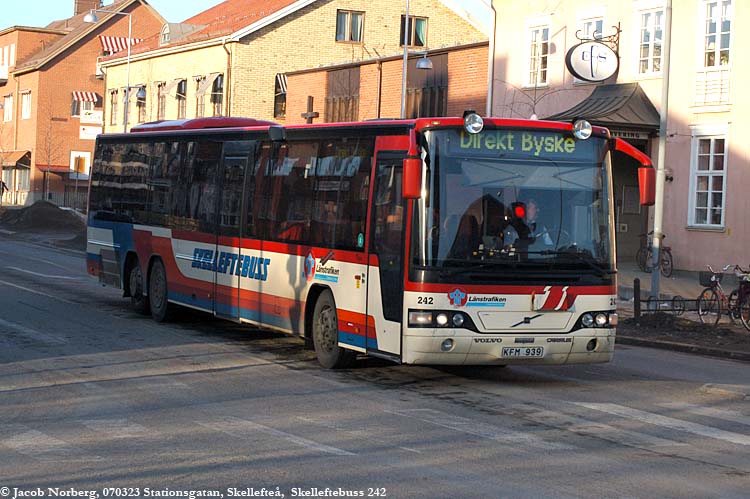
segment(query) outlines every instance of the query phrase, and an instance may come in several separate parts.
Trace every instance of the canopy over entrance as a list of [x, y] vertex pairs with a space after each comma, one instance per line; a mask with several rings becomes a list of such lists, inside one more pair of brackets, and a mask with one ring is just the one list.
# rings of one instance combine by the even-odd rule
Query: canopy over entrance
[[0, 166], [10, 169], [23, 168], [30, 168], [31, 164], [31, 155], [30, 151], [21, 150], [23, 151], [10, 151], [0, 155], [2, 162]]
[[545, 118], [549, 120], [564, 121], [570, 121], [576, 118], [583, 118], [594, 124], [618, 130], [636, 130], [651, 133], [657, 132], [659, 127], [660, 115], [648, 97], [638, 83], [623, 83], [597, 86], [589, 96], [571, 108], [567, 110]]

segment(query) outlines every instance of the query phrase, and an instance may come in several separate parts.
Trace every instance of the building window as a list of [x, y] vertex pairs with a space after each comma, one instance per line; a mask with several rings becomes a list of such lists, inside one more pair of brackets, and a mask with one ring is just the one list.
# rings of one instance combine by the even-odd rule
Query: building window
[[183, 79], [178, 83], [177, 88], [176, 94], [177, 106], [177, 119], [186, 119], [186, 100], [187, 84], [187, 80]]
[[416, 65], [420, 58], [409, 59], [408, 63], [407, 78], [406, 117], [410, 118], [447, 116], [448, 94], [448, 54], [434, 54], [429, 57], [433, 63], [433, 69], [429, 71], [417, 69]]
[[[137, 97], [137, 91], [136, 93], [136, 105], [138, 117], [138, 123], [144, 123], [146, 120], [146, 95], [142, 99]], [[138, 91], [140, 91], [141, 87], [138, 87]]]
[[[427, 18], [419, 17], [409, 16], [409, 25], [406, 30], [408, 35], [408, 46], [423, 47], [427, 45]], [[401, 19], [399, 43], [401, 47], [404, 43], [405, 23], [406, 18], [402, 14]]]
[[360, 67], [329, 71], [327, 74], [327, 92], [325, 110], [325, 123], [338, 122], [357, 121], [359, 113], [360, 81]]
[[599, 17], [597, 18], [591, 18], [583, 20], [581, 26], [581, 31], [580, 35], [583, 39], [590, 40], [601, 40], [603, 36], [603, 18]]
[[732, 13], [732, 0], [721, 0], [719, 1], [704, 1], [705, 22], [704, 45], [704, 67], [728, 66], [730, 63], [730, 45]]
[[[18, 183], [17, 188], [18, 191], [30, 191], [30, 168], [21, 168], [16, 170], [17, 174], [17, 179]], [[8, 183], [6, 184], [9, 186], [12, 184]]]
[[693, 140], [693, 148], [691, 188], [691, 207], [689, 219], [689, 225], [720, 227], [724, 226], [724, 213], [726, 186], [726, 136], [695, 136]]
[[157, 106], [157, 120], [164, 120], [166, 115], [166, 100], [167, 96], [166, 91], [166, 82], [158, 82], [157, 85], [157, 93], [158, 97]]
[[196, 84], [196, 117], [204, 117], [205, 104], [204, 97], [206, 92], [201, 92], [201, 89], [206, 79], [206, 76], [200, 76], [195, 78]]
[[336, 36], [336, 41], [343, 42], [362, 42], [363, 36], [364, 12], [347, 11], [343, 10], [338, 10], [337, 13]]
[[110, 90], [110, 125], [117, 125], [118, 105], [118, 90]]
[[170, 41], [170, 29], [169, 24], [165, 24], [162, 29], [160, 35], [160, 45], [165, 45], [169, 43]]
[[91, 101], [87, 101], [81, 100], [74, 98], [71, 105], [71, 117], [80, 117], [82, 112], [87, 111], [94, 111], [96, 102]]
[[664, 14], [663, 9], [641, 12], [640, 35], [639, 62], [639, 67], [638, 71], [640, 74], [657, 73], [661, 72], [661, 56], [663, 33]]
[[223, 79], [223, 75], [219, 74], [214, 80], [212, 86], [210, 98], [213, 110], [213, 116], [219, 116], [223, 115], [223, 96], [224, 90]]
[[31, 93], [32, 92], [29, 91], [21, 93], [21, 97], [22, 101], [21, 103], [22, 107], [21, 114], [21, 119], [29, 119], [31, 116]]
[[274, 118], [285, 118], [286, 112], [287, 82], [287, 78], [285, 74], [277, 74], [275, 80], [275, 87], [274, 91], [275, 95], [274, 104]]
[[547, 74], [549, 47], [549, 26], [538, 26], [531, 28], [529, 33], [530, 37], [529, 54], [529, 66], [528, 78], [526, 83], [529, 86], [547, 85]]
[[4, 98], [4, 116], [3, 121], [8, 122], [12, 121], [13, 115], [13, 95], [6, 95]]

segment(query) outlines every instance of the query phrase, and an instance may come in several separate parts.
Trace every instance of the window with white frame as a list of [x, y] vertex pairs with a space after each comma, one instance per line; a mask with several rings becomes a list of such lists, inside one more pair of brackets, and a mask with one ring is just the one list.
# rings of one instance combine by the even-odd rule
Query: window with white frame
[[[21, 168], [16, 170], [18, 183], [17, 190], [20, 191], [30, 191], [30, 169], [26, 168]], [[9, 186], [12, 184], [8, 184]]]
[[[136, 92], [136, 105], [138, 117], [138, 123], [145, 123], [147, 114], [147, 109], [146, 96], [142, 96], [144, 97], [139, 99]], [[142, 88], [145, 90], [145, 86], [143, 87], [138, 87], [138, 92]]]
[[157, 82], [157, 120], [164, 120], [166, 115], [166, 107], [167, 97], [166, 86], [166, 82]]
[[692, 140], [691, 183], [690, 206], [688, 224], [695, 226], [724, 227], [724, 214], [726, 191], [726, 135], [695, 135]]
[[12, 121], [13, 117], [13, 95], [5, 95], [3, 102], [4, 107], [3, 109], [4, 111], [3, 116], [4, 114], [3, 122], [8, 122]]
[[25, 92], [21, 93], [21, 119], [30, 119], [31, 115], [31, 94], [30, 90]]
[[704, 39], [704, 67], [728, 66], [730, 63], [730, 47], [732, 16], [732, 0], [716, 0], [714, 1], [704, 1], [705, 24]]
[[581, 24], [581, 28], [580, 35], [582, 39], [591, 40], [598, 40], [602, 39], [603, 35], [603, 23], [604, 21], [602, 17], [598, 17], [594, 18], [590, 18], [582, 20]]
[[529, 46], [528, 71], [526, 85], [532, 86], [547, 85], [547, 80], [548, 56], [549, 52], [549, 26], [536, 26], [529, 29]]
[[403, 47], [405, 34], [407, 38], [408, 46], [417, 47], [423, 47], [427, 46], [427, 28], [428, 18], [424, 17], [409, 16], [408, 28], [406, 25], [406, 16], [402, 15], [401, 18], [401, 25], [399, 39], [399, 44]]
[[206, 79], [206, 76], [199, 76], [195, 78], [196, 86], [196, 117], [203, 117], [205, 110], [205, 92], [200, 91]]
[[640, 28], [639, 57], [638, 70], [639, 74], [660, 73], [661, 67], [664, 13], [663, 9], [653, 9], [640, 12]]
[[186, 107], [187, 101], [186, 97], [187, 91], [187, 79], [181, 79], [177, 86], [175, 97], [177, 101], [177, 119], [186, 119]]

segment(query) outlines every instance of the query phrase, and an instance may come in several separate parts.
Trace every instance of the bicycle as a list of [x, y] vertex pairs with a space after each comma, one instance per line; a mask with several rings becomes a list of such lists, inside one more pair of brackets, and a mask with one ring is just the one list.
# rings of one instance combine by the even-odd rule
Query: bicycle
[[[652, 239], [653, 231], [646, 233], [640, 234], [641, 241], [641, 245], [636, 254], [636, 262], [641, 271], [650, 273], [653, 269], [653, 256]], [[660, 255], [659, 267], [662, 274], [666, 277], [670, 277], [673, 272], [673, 259], [670, 246], [662, 246], [659, 251]], [[667, 235], [662, 234], [662, 242]]]
[[724, 274], [732, 265], [723, 266], [722, 273], [715, 272], [710, 265], [706, 265], [710, 272], [703, 271], [699, 273], [699, 282], [706, 287], [699, 296], [697, 302], [697, 309], [699, 318], [702, 323], [716, 325], [719, 321], [724, 307], [733, 325], [739, 319], [743, 326], [750, 332], [750, 271], [743, 270], [739, 265], [735, 265], [733, 269], [740, 282], [739, 287], [733, 291], [727, 296], [721, 284]]

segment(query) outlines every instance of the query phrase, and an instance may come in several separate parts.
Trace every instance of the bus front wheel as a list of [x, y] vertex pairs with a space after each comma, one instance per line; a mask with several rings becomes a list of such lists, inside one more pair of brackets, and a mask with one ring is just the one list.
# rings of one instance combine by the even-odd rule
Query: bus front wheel
[[319, 362], [325, 369], [338, 369], [348, 367], [353, 361], [356, 354], [352, 351], [341, 348], [338, 344], [338, 324], [336, 307], [331, 291], [326, 289], [318, 298], [316, 302], [313, 315], [312, 332], [314, 347]]
[[160, 259], [156, 259], [152, 265], [149, 277], [148, 287], [149, 291], [148, 295], [152, 318], [158, 322], [162, 322], [168, 319], [170, 309], [168, 299], [167, 276], [164, 265]]

